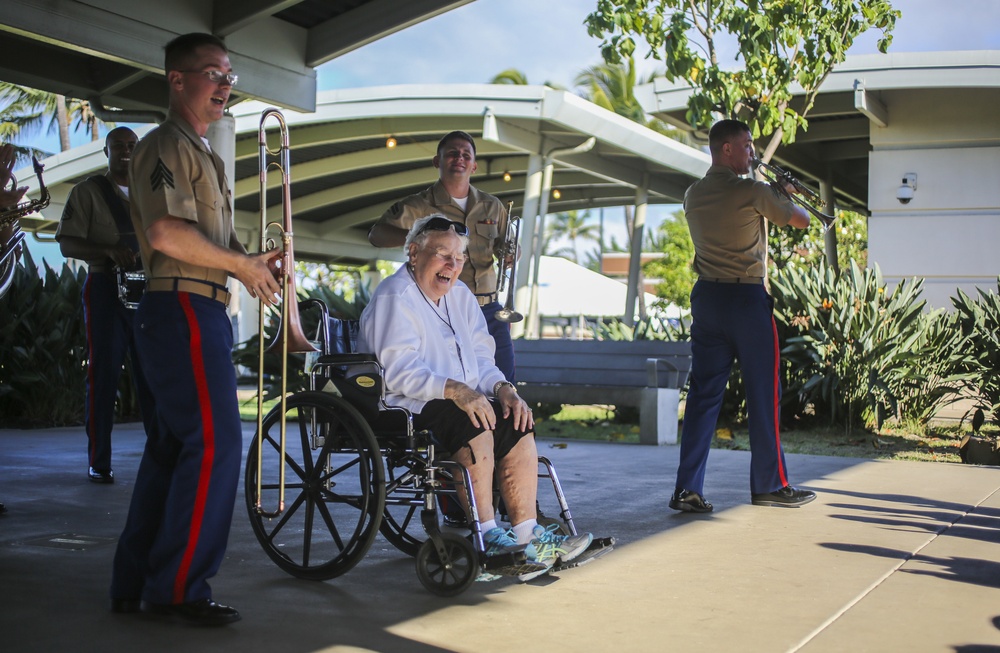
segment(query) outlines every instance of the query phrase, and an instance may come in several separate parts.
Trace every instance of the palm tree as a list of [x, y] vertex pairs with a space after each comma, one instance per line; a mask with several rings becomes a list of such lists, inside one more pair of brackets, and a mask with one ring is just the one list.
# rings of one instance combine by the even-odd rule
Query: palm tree
[[51, 154], [42, 150], [17, 144], [17, 140], [41, 128], [49, 131], [58, 130], [61, 152], [71, 148], [69, 128], [74, 122], [78, 131], [82, 126], [94, 141], [98, 140], [101, 125], [113, 129], [114, 123], [105, 123], [96, 116], [89, 102], [0, 81], [0, 102], [4, 105], [0, 112], [0, 138], [5, 142], [13, 142], [23, 163], [31, 156], [47, 156]]
[[528, 80], [526, 74], [521, 71], [514, 68], [509, 68], [494, 76], [489, 83], [491, 84], [514, 85], [528, 85]]
[[[530, 85], [527, 76], [524, 72], [514, 68], [509, 68], [495, 75], [489, 82], [490, 84], [509, 85]], [[564, 89], [561, 85], [546, 80], [543, 85], [555, 89]]]
[[569, 245], [561, 250], [562, 254], [574, 262], [578, 262], [578, 240], [600, 242], [599, 226], [589, 222], [591, 215], [589, 211], [581, 212], [574, 210], [555, 214], [547, 225], [551, 240], [565, 239], [569, 241]]

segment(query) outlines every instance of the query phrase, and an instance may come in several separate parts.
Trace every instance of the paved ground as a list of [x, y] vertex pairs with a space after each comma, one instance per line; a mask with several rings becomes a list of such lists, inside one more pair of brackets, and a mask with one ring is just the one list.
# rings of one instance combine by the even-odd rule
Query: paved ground
[[539, 447], [557, 466], [579, 526], [620, 540], [618, 550], [593, 564], [524, 585], [508, 580], [478, 584], [454, 600], [432, 596], [418, 583], [412, 562], [379, 538], [366, 558], [346, 575], [324, 583], [289, 578], [268, 560], [251, 532], [240, 493], [227, 560], [213, 583], [216, 599], [239, 607], [245, 620], [227, 628], [201, 629], [108, 612], [107, 588], [114, 541], [122, 526], [142, 445], [141, 430], [129, 425], [115, 431], [115, 486], [98, 486], [85, 481], [83, 430], [0, 431], [0, 499], [10, 510], [0, 521], [0, 650], [6, 653], [84, 651], [394, 652], [675, 651], [1000, 651], [1000, 469], [945, 464], [878, 462], [815, 456], [788, 456], [794, 483], [819, 491], [819, 500], [799, 510], [751, 507], [747, 489], [749, 453], [713, 450], [706, 491], [717, 512], [704, 516], [677, 515], [665, 508], [679, 449], [574, 442], [561, 449], [544, 440]]

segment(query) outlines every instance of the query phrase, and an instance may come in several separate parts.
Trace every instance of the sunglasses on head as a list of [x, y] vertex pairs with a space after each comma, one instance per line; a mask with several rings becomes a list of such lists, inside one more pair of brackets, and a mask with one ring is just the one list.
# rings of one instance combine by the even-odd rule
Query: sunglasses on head
[[417, 235], [421, 234], [428, 231], [447, 231], [453, 227], [456, 234], [460, 236], [468, 236], [468, 227], [463, 223], [446, 219], [442, 217], [436, 217], [427, 221], [420, 230]]

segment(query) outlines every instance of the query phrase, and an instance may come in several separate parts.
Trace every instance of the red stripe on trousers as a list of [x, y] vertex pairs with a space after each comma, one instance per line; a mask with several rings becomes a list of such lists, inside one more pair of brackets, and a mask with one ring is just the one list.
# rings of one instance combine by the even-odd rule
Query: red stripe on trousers
[[87, 403], [87, 414], [89, 418], [86, 425], [88, 440], [88, 463], [92, 467], [96, 450], [94, 379], [93, 374], [93, 365], [94, 357], [92, 331], [92, 320], [93, 314], [90, 297], [93, 282], [88, 278], [85, 282], [84, 298], [86, 321], [86, 333], [88, 348], [87, 378], [88, 382]]
[[780, 356], [778, 335], [774, 318], [772, 317], [773, 343], [775, 360], [774, 361], [774, 378], [773, 382], [774, 408], [775, 443], [779, 478], [784, 488], [788, 483], [782, 457], [782, 449], [780, 439]]
[[200, 328], [190, 301], [189, 293], [178, 292], [178, 298], [187, 320], [191, 335], [190, 353], [203, 429], [204, 449], [187, 544], [175, 579], [174, 590], [174, 603], [184, 602], [187, 577], [197, 545], [203, 521], [214, 456], [214, 423], [210, 397], [202, 353]]

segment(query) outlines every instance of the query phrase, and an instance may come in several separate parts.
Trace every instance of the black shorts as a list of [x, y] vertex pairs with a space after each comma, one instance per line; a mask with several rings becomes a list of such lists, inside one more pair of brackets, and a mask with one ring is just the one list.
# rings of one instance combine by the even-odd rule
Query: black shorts
[[[472, 439], [489, 429], [474, 426], [467, 414], [451, 400], [438, 399], [429, 401], [419, 413], [413, 416], [414, 426], [417, 430], [430, 430], [433, 434], [435, 442], [450, 453], [454, 453], [469, 443]], [[522, 437], [531, 433], [513, 428], [513, 410], [508, 418], [504, 418], [502, 406], [494, 399], [489, 399], [496, 416], [496, 427], [493, 432], [494, 436], [494, 456], [498, 460], [506, 456]]]

